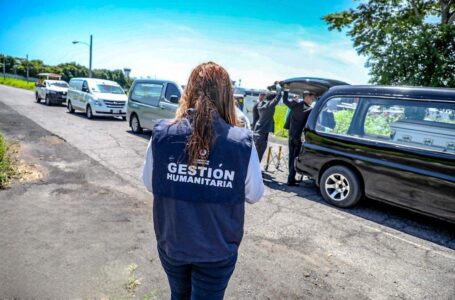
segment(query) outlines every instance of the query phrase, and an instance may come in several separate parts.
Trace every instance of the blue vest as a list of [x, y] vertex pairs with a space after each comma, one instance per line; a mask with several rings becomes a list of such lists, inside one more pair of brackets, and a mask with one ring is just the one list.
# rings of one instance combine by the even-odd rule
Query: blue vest
[[186, 120], [173, 124], [168, 120], [159, 121], [153, 130], [152, 150], [153, 156], [153, 188], [154, 202], [153, 207], [154, 225], [158, 246], [171, 258], [184, 262], [212, 262], [226, 259], [237, 253], [243, 235], [245, 200], [245, 183], [252, 147], [252, 136], [249, 130], [228, 125], [222, 118], [216, 116], [213, 124], [216, 140], [210, 151], [208, 162], [194, 166], [188, 166], [185, 146], [192, 129], [190, 122]]

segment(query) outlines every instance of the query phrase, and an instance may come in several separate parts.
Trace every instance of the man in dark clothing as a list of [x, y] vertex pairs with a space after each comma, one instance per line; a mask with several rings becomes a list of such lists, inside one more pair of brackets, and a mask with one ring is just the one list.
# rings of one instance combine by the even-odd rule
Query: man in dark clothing
[[287, 183], [288, 186], [295, 186], [296, 182], [295, 178], [296, 172], [294, 168], [294, 160], [298, 155], [301, 148], [302, 144], [301, 136], [309, 115], [311, 111], [311, 104], [313, 103], [315, 96], [312, 92], [308, 91], [304, 91], [303, 94], [304, 99], [300, 102], [296, 99], [289, 101], [289, 91], [286, 86], [284, 86], [283, 103], [288, 106], [291, 111], [290, 115], [289, 134], [288, 142], [289, 148], [289, 173]]
[[259, 101], [253, 109], [253, 123], [254, 141], [256, 148], [258, 152], [259, 160], [261, 161], [267, 147], [268, 136], [270, 132], [274, 132], [274, 118], [275, 109], [276, 105], [280, 102], [281, 98], [281, 88], [278, 84], [276, 93], [266, 94], [268, 95], [262, 94], [259, 97]]
[[[290, 128], [290, 122], [292, 114], [292, 112], [288, 107], [286, 114], [286, 119], [283, 128], [287, 130], [291, 129]], [[292, 97], [291, 101], [298, 101], [298, 97], [297, 95], [293, 95], [293, 99]]]

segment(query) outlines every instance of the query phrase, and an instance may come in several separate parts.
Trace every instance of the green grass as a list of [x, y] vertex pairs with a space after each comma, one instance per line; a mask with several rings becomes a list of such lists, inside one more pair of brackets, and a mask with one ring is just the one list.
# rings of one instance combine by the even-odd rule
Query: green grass
[[278, 137], [287, 138], [288, 136], [288, 130], [284, 129], [283, 127], [285, 122], [287, 109], [288, 109], [287, 106], [283, 105], [277, 105], [275, 109], [274, 119], [275, 123], [275, 130], [274, 135]]
[[0, 84], [11, 86], [15, 87], [29, 90], [33, 90], [35, 86], [35, 83], [33, 82], [29, 82], [24, 80], [12, 78], [6, 78], [0, 77]]
[[6, 141], [4, 137], [0, 133], [0, 189], [3, 189], [7, 187], [14, 174], [14, 169], [12, 165], [12, 163], [8, 150], [8, 146]]

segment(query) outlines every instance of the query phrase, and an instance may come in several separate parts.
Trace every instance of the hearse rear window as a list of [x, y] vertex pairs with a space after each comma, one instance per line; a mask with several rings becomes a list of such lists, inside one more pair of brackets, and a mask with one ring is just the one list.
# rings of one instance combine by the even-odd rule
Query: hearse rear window
[[151, 83], [137, 83], [134, 87], [131, 96], [132, 100], [136, 101], [150, 105], [157, 106], [159, 103], [163, 88], [163, 84]]
[[316, 130], [320, 132], [349, 136], [406, 146], [455, 154], [455, 103], [434, 101], [366, 98], [359, 99], [343, 98], [336, 98], [328, 101], [319, 113]]

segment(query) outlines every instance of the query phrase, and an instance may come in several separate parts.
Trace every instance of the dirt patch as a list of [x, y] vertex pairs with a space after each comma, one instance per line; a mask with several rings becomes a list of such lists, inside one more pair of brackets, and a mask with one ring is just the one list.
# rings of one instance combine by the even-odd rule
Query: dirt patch
[[21, 150], [21, 146], [18, 142], [14, 142], [9, 145], [8, 150], [11, 160], [12, 165], [14, 172], [11, 182], [5, 187], [8, 187], [16, 182], [24, 183], [27, 182], [35, 182], [41, 180], [45, 177], [45, 173], [39, 165], [27, 163], [24, 159], [20, 159]]
[[40, 141], [50, 145], [53, 145], [62, 144], [66, 142], [66, 140], [56, 135], [47, 135], [41, 138], [40, 137]]

